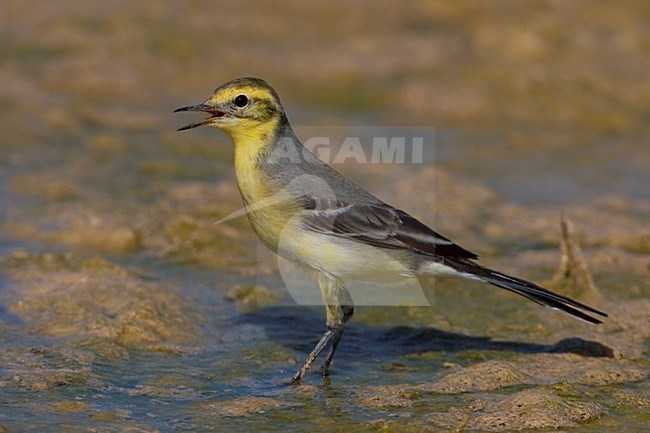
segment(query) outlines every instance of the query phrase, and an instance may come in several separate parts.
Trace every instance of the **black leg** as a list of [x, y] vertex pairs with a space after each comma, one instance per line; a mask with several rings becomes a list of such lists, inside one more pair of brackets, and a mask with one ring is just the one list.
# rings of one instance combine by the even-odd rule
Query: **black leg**
[[316, 358], [320, 353], [332, 337], [333, 337], [334, 333], [333, 329], [328, 329], [321, 338], [299, 370], [292, 378], [292, 383], [296, 384], [300, 382], [306, 372], [310, 367]]
[[[334, 331], [331, 347], [325, 360], [320, 369], [320, 372], [323, 377], [329, 377], [329, 368], [338, 344], [343, 334], [346, 325], [353, 315], [354, 307], [351, 303], [349, 304], [339, 305], [338, 310], [339, 310], [338, 317], [340, 317], [340, 323], [331, 329]], [[347, 300], [350, 301], [349, 297]], [[345, 293], [347, 293], [346, 289]]]
[[331, 347], [325, 361], [320, 368], [320, 372], [323, 377], [329, 377], [329, 368], [333, 358], [334, 353], [344, 331], [346, 323], [344, 321], [335, 331], [333, 338]]
[[332, 341], [330, 350], [320, 370], [322, 375], [326, 378], [329, 374], [329, 367], [336, 349], [341, 337], [346, 324], [352, 316], [354, 308], [352, 298], [341, 280], [331, 276], [318, 273], [317, 277], [326, 308], [328, 329], [317, 344], [299, 370], [292, 378], [292, 383], [296, 384], [300, 382], [317, 357], [328, 343]]

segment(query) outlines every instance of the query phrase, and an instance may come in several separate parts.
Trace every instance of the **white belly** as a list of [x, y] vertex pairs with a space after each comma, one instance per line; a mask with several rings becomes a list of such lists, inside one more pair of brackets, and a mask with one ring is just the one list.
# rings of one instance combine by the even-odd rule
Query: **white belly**
[[316, 233], [302, 228], [297, 218], [293, 218], [285, 226], [280, 235], [277, 252], [283, 257], [295, 263], [345, 279], [353, 279], [369, 281], [385, 281], [390, 278], [394, 280], [413, 275], [410, 268], [410, 255], [409, 251], [387, 249], [375, 247], [359, 242], [343, 238]]

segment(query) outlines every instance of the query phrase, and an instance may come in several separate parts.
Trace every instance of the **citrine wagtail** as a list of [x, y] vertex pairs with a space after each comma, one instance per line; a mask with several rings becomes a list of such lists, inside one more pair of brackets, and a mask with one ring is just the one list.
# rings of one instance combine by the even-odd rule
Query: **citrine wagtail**
[[320, 371], [327, 377], [332, 359], [346, 324], [353, 315], [354, 305], [345, 283], [352, 279], [375, 281], [397, 275], [423, 277], [440, 275], [457, 277], [488, 283], [518, 294], [544, 306], [560, 310], [585, 321], [597, 324], [603, 322], [589, 314], [607, 317], [605, 313], [529, 282], [476, 264], [477, 255], [450, 241], [404, 211], [387, 204], [343, 176], [306, 149], [294, 134], [277, 94], [271, 86], [261, 79], [246, 77], [230, 81], [217, 88], [204, 103], [180, 108], [174, 111], [196, 111], [208, 113], [209, 117], [182, 127], [179, 131], [207, 125], [220, 129], [230, 136], [234, 144], [236, 179], [252, 228], [264, 244], [281, 256], [305, 269], [318, 282], [326, 309], [327, 330], [293, 378], [293, 382], [299, 382], [324, 347], [331, 342], [330, 349]]

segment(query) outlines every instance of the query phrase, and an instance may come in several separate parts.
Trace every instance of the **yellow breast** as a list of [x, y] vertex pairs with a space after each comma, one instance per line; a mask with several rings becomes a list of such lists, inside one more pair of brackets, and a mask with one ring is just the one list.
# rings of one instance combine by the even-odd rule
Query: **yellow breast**
[[235, 147], [235, 166], [237, 182], [244, 204], [247, 208], [247, 214], [252, 227], [260, 239], [272, 250], [277, 251], [278, 240], [288, 220], [292, 218], [299, 210], [296, 199], [288, 196], [270, 180], [266, 173], [261, 170], [258, 163], [258, 155], [269, 145], [264, 141], [273, 136], [271, 131], [275, 125], [270, 125], [268, 128], [249, 130], [244, 134], [231, 134]]

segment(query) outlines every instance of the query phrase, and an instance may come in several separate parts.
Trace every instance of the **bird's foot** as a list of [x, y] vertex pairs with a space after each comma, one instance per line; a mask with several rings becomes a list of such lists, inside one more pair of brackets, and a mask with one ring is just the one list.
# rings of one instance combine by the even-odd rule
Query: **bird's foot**
[[328, 378], [330, 374], [329, 369], [329, 365], [326, 365], [324, 364], [320, 367], [319, 371], [322, 377], [324, 378]]
[[302, 380], [304, 375], [309, 367], [309, 365], [305, 364], [304, 364], [292, 378], [291, 383], [293, 385], [298, 385], [302, 383]]
[[323, 385], [328, 386], [330, 385], [331, 381], [330, 379], [329, 364], [324, 364], [320, 367], [319, 371], [323, 379]]

